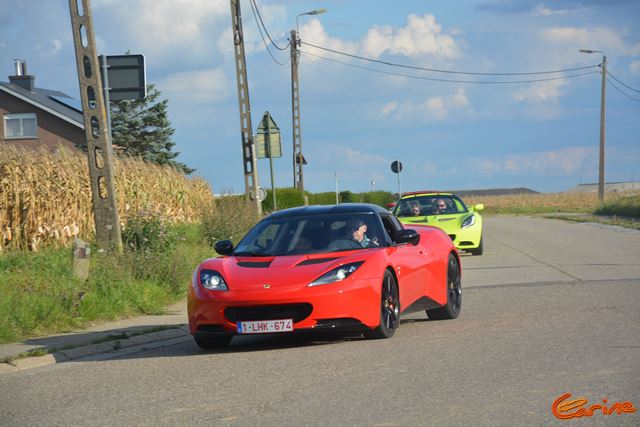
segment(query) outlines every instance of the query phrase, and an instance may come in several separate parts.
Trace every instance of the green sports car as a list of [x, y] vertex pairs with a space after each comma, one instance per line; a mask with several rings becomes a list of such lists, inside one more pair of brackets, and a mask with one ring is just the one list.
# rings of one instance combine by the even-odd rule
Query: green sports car
[[402, 223], [409, 225], [414, 224], [435, 226], [445, 231], [451, 238], [457, 248], [469, 252], [473, 255], [481, 255], [483, 251], [482, 226], [482, 216], [477, 212], [484, 209], [484, 204], [477, 204], [468, 208], [463, 201], [454, 194], [448, 193], [422, 191], [418, 192], [404, 193], [402, 197], [394, 207], [392, 212], [399, 218]]

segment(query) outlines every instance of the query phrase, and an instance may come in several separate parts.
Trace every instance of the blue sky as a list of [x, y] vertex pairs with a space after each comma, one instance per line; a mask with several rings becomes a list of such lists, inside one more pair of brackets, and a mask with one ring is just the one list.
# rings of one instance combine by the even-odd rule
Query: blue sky
[[[545, 192], [563, 191], [581, 182], [597, 182], [601, 75], [596, 73], [577, 78], [522, 84], [479, 84], [439, 82], [384, 74], [321, 59], [314, 55], [384, 71], [426, 77], [476, 81], [513, 79], [509, 77], [446, 75], [377, 65], [303, 46], [300, 69], [303, 152], [309, 163], [305, 169], [305, 189], [315, 192], [335, 190], [334, 173], [338, 173], [341, 190], [370, 191], [372, 179], [376, 189], [397, 191], [396, 177], [389, 168], [395, 158], [403, 162], [402, 191], [421, 189], [470, 189], [504, 187], [526, 187]], [[490, 73], [530, 72], [583, 67], [601, 63], [601, 54], [579, 54], [579, 48], [602, 50], [608, 55], [608, 71], [630, 87], [640, 90], [640, 1], [561, 0], [557, 1], [499, 0], [409, 1], [326, 0], [322, 1], [264, 0], [257, 2], [266, 25], [275, 42], [284, 46], [299, 13], [326, 7], [325, 15], [299, 17], [302, 41], [363, 57], [424, 68]], [[93, 0], [92, 7], [99, 54], [143, 53], [146, 57], [148, 82], [155, 84], [169, 101], [169, 117], [176, 130], [175, 140], [180, 159], [209, 181], [214, 191], [244, 191], [239, 119], [228, 0]], [[25, 59], [38, 87], [61, 90], [78, 98], [78, 89], [68, 4], [62, 0], [0, 0], [0, 80], [7, 81], [15, 58]], [[247, 0], [241, 0], [253, 125], [254, 129], [267, 109], [282, 130], [284, 158], [274, 159], [275, 183], [279, 188], [293, 184], [291, 121], [290, 64], [277, 65], [266, 52]], [[607, 84], [607, 181], [640, 180], [640, 102], [625, 96]], [[268, 160], [258, 161], [261, 186], [270, 187]], [[289, 51], [271, 50], [280, 62], [288, 61]], [[617, 84], [628, 95], [640, 100], [640, 94]], [[549, 77], [543, 74], [519, 79]]]

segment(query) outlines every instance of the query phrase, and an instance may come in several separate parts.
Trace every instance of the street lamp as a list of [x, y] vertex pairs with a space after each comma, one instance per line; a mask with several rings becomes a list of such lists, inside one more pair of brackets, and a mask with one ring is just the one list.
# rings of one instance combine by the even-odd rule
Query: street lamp
[[600, 203], [604, 203], [605, 191], [605, 110], [606, 88], [606, 67], [607, 61], [606, 56], [602, 50], [580, 49], [579, 52], [588, 54], [599, 53], [603, 54], [601, 68], [602, 75], [601, 94], [600, 130], [599, 162], [599, 171], [598, 194]]
[[293, 187], [304, 191], [304, 183], [303, 168], [305, 161], [302, 152], [301, 121], [300, 114], [299, 89], [298, 69], [300, 40], [299, 37], [299, 17], [305, 15], [318, 15], [326, 12], [326, 9], [317, 9], [296, 15], [296, 29], [291, 31], [290, 45], [291, 47], [290, 57], [291, 61], [291, 82], [292, 104], [292, 120], [293, 142]]
[[[300, 16], [307, 15], [315, 15], [322, 14], [327, 12], [327, 9], [323, 8], [319, 8], [321, 9], [316, 9], [311, 11], [299, 14], [296, 17], [296, 33], [299, 33], [299, 29], [298, 20]], [[298, 38], [297, 43], [299, 40]]]

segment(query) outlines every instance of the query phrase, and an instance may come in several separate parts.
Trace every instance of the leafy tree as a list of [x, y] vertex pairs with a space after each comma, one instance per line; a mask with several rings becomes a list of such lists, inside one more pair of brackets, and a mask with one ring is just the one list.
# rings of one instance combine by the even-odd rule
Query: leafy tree
[[127, 155], [138, 156], [149, 162], [172, 166], [186, 174], [190, 174], [195, 170], [174, 159], [180, 154], [172, 151], [175, 144], [172, 139], [175, 130], [171, 125], [167, 113], [168, 100], [159, 100], [161, 93], [151, 83], [147, 87], [147, 97], [143, 99], [117, 101], [111, 102], [111, 117], [113, 141], [114, 145], [122, 148]]

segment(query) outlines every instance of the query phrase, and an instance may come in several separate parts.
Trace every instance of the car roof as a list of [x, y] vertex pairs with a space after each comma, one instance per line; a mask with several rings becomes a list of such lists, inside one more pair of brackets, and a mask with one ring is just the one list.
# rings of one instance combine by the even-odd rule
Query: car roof
[[327, 214], [352, 213], [368, 213], [389, 214], [389, 211], [377, 205], [364, 203], [344, 203], [336, 205], [315, 205], [290, 208], [275, 212], [265, 218], [279, 218], [297, 216], [307, 216]]

